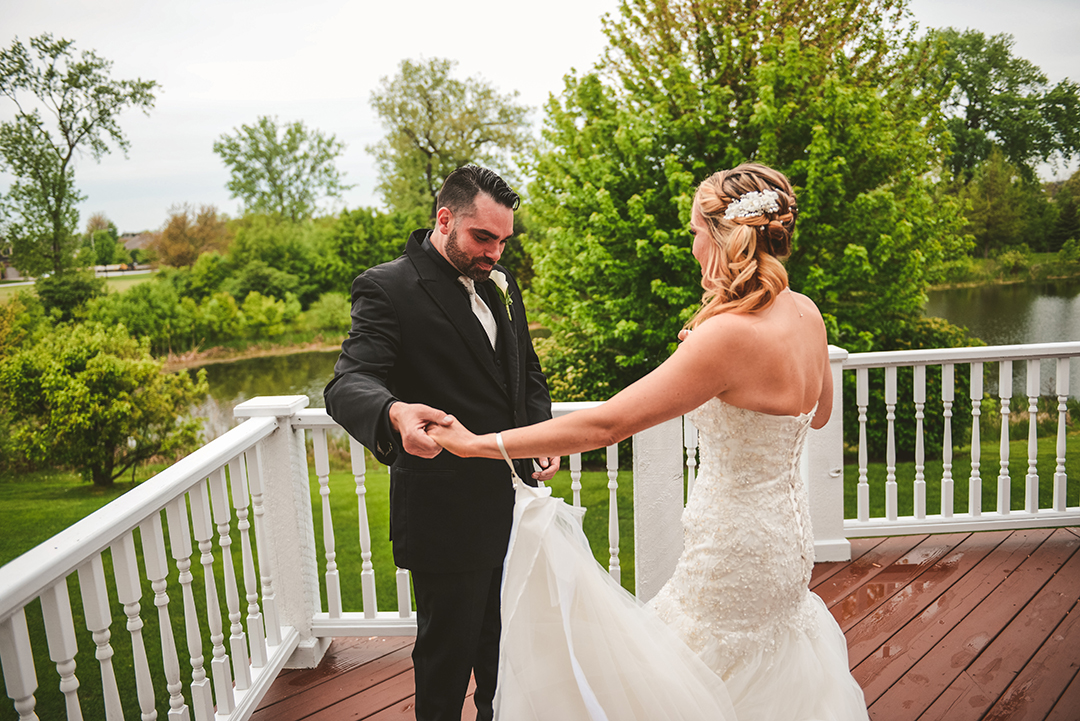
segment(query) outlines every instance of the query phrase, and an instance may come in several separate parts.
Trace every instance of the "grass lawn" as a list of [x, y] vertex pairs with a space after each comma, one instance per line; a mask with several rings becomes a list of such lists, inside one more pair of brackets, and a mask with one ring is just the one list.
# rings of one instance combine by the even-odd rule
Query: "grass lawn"
[[[106, 292], [122, 292], [135, 285], [150, 280], [153, 276], [152, 272], [143, 274], [106, 278]], [[9, 297], [20, 291], [34, 292], [34, 285], [17, 285], [3, 282], [0, 286], [0, 303], [6, 302]]]

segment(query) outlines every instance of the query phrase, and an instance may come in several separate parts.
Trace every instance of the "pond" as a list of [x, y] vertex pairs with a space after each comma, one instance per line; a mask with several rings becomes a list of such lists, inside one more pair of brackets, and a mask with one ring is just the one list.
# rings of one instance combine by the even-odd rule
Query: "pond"
[[323, 388], [332, 379], [334, 365], [339, 355], [336, 350], [251, 358], [205, 366], [211, 396], [196, 409], [196, 414], [206, 419], [204, 433], [206, 438], [214, 438], [237, 424], [233, 417], [233, 408], [238, 404], [253, 397], [267, 395], [307, 395], [310, 400], [309, 407], [324, 407]]
[[1074, 341], [1080, 341], [1080, 281], [1070, 280], [1032, 284], [1003, 285], [930, 291], [924, 315], [945, 318], [954, 324], [965, 327], [974, 335], [990, 345], [998, 345]]
[[[931, 291], [925, 311], [926, 315], [942, 317], [957, 325], [967, 327], [972, 334], [991, 345], [1069, 341], [1080, 341], [1080, 281], [1071, 281], [953, 289]], [[333, 377], [333, 367], [338, 355], [337, 351], [297, 353], [283, 356], [261, 357], [205, 366], [212, 395], [196, 412], [207, 419], [206, 432], [208, 438], [216, 437], [236, 424], [232, 417], [233, 408], [242, 401], [260, 395], [308, 395], [311, 407], [324, 407], [322, 390]], [[1073, 362], [1071, 372], [1071, 388], [1073, 395], [1080, 395], [1080, 362]], [[1023, 393], [1023, 369], [1013, 369], [1017, 382], [1016, 391]], [[1043, 387], [1047, 390], [1051, 369], [1043, 367]]]

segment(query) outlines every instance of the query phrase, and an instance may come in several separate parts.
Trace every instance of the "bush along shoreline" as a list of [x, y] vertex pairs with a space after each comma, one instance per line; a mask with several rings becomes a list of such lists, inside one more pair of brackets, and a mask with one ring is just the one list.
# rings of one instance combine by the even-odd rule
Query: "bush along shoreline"
[[1045, 282], [1063, 280], [1080, 279], [1080, 241], [1069, 240], [1058, 253], [1033, 253], [1025, 246], [1009, 249], [989, 258], [979, 258], [965, 257], [945, 263], [928, 289], [937, 290], [985, 286]]

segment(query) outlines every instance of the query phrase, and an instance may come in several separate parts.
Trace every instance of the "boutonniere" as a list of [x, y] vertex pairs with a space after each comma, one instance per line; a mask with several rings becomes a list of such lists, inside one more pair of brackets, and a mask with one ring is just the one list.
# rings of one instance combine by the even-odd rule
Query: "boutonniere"
[[513, 302], [509, 292], [508, 281], [504, 273], [498, 270], [491, 270], [490, 277], [494, 283], [503, 302], [506, 308], [508, 318], [512, 320], [511, 306]]

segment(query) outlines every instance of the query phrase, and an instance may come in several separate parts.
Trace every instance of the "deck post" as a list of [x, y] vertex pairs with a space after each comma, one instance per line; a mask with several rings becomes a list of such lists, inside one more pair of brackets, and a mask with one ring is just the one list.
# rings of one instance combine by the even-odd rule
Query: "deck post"
[[635, 565], [635, 594], [643, 602], [649, 601], [670, 577], [683, 550], [683, 537], [681, 519], [684, 503], [683, 423], [681, 416], [633, 435], [633, 450]]
[[236, 417], [275, 416], [278, 420], [278, 428], [262, 442], [261, 449], [265, 513], [264, 518], [266, 547], [258, 552], [267, 555], [273, 575], [280, 627], [295, 629], [299, 636], [298, 644], [285, 668], [311, 668], [317, 666], [328, 646], [330, 639], [315, 637], [311, 620], [321, 611], [320, 591], [310, 487], [306, 458], [304, 429], [293, 429], [290, 418], [308, 405], [309, 399], [301, 395], [258, 397], [240, 404], [233, 410]]
[[843, 408], [842, 377], [843, 363], [848, 355], [847, 350], [834, 346], [828, 346], [833, 384], [833, 404], [830, 419], [824, 427], [809, 432], [802, 463], [802, 472], [808, 491], [816, 561], [846, 561], [851, 559], [851, 546], [844, 534], [844, 507]]

